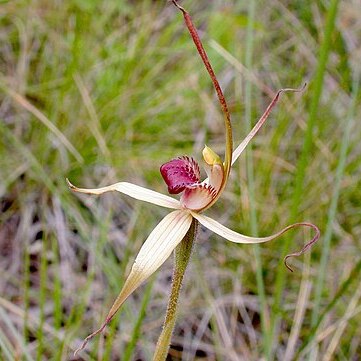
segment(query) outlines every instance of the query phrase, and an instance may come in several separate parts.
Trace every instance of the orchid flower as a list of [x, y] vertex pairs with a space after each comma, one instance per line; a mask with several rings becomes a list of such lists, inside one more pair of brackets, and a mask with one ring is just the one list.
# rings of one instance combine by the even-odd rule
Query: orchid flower
[[[189, 230], [193, 217], [205, 227], [229, 241], [236, 243], [251, 244], [268, 242], [280, 236], [288, 230], [298, 226], [312, 227], [317, 233], [309, 243], [299, 252], [286, 256], [285, 261], [286, 266], [291, 270], [287, 263], [287, 258], [300, 255], [319, 239], [319, 229], [311, 223], [295, 223], [268, 237], [250, 237], [236, 232], [226, 227], [215, 220], [202, 213], [211, 207], [221, 194], [228, 180], [227, 165], [221, 161], [220, 157], [206, 145], [202, 153], [208, 178], [201, 182], [199, 164], [192, 158], [184, 156], [172, 160], [160, 166], [160, 171], [168, 188], [170, 194], [181, 194], [180, 200], [128, 182], [120, 182], [104, 187], [92, 189], [78, 188], [67, 180], [70, 189], [76, 192], [97, 195], [113, 191], [119, 192], [138, 200], [174, 210], [164, 217], [151, 233], [142, 246], [135, 260], [129, 275], [121, 291], [110, 310], [102, 326], [96, 331], [87, 337], [81, 349], [85, 347], [86, 342], [102, 331], [111, 320], [127, 298], [164, 263]], [[252, 130], [234, 152], [228, 155], [229, 162], [232, 166], [261, 127], [279, 98], [281, 93], [287, 91], [298, 91], [294, 89], [280, 89], [262, 116]]]
[[67, 178], [68, 185], [72, 191], [94, 195], [100, 195], [107, 192], [117, 191], [135, 199], [174, 210], [161, 220], [159, 224], [155, 227], [143, 244], [136, 258], [129, 274], [119, 294], [100, 328], [88, 336], [76, 352], [84, 348], [88, 341], [96, 335], [102, 332], [128, 297], [162, 265], [185, 236], [190, 228], [194, 219], [205, 227], [229, 241], [244, 244], [252, 244], [268, 242], [280, 236], [288, 230], [298, 226], [312, 227], [317, 232], [312, 240], [305, 245], [301, 251], [286, 256], [285, 261], [286, 266], [292, 271], [286, 262], [289, 257], [300, 255], [319, 239], [319, 229], [312, 224], [304, 222], [291, 225], [274, 234], [267, 237], [252, 237], [240, 234], [230, 229], [204, 214], [217, 200], [221, 195], [228, 181], [231, 167], [263, 125], [282, 93], [288, 91], [297, 92], [302, 91], [304, 87], [300, 89], [292, 89], [288, 88], [279, 90], [266, 109], [264, 113], [251, 131], [236, 149], [232, 153], [232, 131], [229, 113], [225, 99], [201, 42], [188, 13], [174, 1], [172, 2], [182, 11], [185, 21], [199, 53], [212, 80], [224, 114], [226, 135], [225, 158], [223, 162], [220, 156], [207, 146], [202, 150], [207, 178], [202, 181], [199, 164], [192, 158], [187, 156], [182, 156], [169, 161], [160, 167], [160, 172], [168, 188], [168, 192], [173, 195], [180, 194], [180, 200], [128, 182], [120, 182], [104, 187], [91, 189], [75, 187]]

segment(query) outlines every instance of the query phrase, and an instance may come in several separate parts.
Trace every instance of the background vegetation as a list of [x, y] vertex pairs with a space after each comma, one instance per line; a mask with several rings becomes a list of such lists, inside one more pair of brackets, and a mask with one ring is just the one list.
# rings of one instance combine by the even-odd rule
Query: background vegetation
[[[76, 185], [91, 187], [126, 180], [163, 192], [167, 191], [159, 173], [159, 166], [174, 157], [188, 153], [200, 161], [204, 142], [222, 154], [224, 135], [221, 113], [210, 83], [178, 12], [168, 1], [13, 0], [0, 3], [0, 325], [0, 360], [69, 360], [83, 337], [99, 326], [116, 295], [141, 244], [166, 211], [114, 193], [98, 197], [73, 195], [66, 187], [66, 176]], [[231, 107], [236, 144], [262, 113], [275, 91], [282, 87], [297, 87], [308, 81], [304, 94], [285, 94], [246, 156], [238, 161], [222, 200], [208, 213], [226, 225], [245, 234], [269, 235], [291, 222], [309, 220], [321, 227], [322, 239], [306, 256], [293, 261], [295, 272], [291, 275], [281, 263], [284, 253], [299, 249], [312, 233], [299, 231], [257, 248], [231, 244], [202, 228], [183, 290], [181, 308], [169, 360], [358, 360], [361, 354], [360, 252], [361, 226], [361, 111], [360, 100], [361, 12], [358, 0], [294, 1], [182, 1], [193, 16]], [[78, 360], [149, 360], [159, 334], [167, 301], [172, 265], [170, 258], [157, 274], [128, 300], [104, 336], [96, 338]]]

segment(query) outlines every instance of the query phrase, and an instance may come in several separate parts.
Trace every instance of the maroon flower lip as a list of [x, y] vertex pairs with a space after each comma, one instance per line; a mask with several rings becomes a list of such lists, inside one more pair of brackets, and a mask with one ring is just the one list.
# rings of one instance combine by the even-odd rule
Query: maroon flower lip
[[178, 194], [185, 190], [186, 187], [197, 185], [200, 181], [200, 172], [199, 167], [196, 161], [192, 158], [184, 156], [172, 160], [164, 164], [160, 167], [160, 171], [163, 178], [168, 187], [168, 192], [171, 194]]

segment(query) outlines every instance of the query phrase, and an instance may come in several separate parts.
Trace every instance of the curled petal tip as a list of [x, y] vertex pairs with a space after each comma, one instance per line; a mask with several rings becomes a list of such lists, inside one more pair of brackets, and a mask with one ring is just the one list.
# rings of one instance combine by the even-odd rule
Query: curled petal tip
[[180, 10], [183, 12], [185, 12], [185, 9], [181, 6], [180, 6], [176, 0], [171, 0], [174, 5]]
[[289, 271], [293, 273], [294, 272], [290, 265], [289, 265], [287, 260], [288, 260], [289, 257], [291, 257], [291, 255], [288, 255], [284, 257], [284, 264]]
[[112, 320], [107, 318], [106, 320], [100, 328], [92, 333], [86, 337], [80, 347], [75, 350], [74, 355], [75, 356], [81, 351], [85, 348], [88, 343], [93, 337], [102, 332], [110, 321], [110, 320]]
[[73, 355], [75, 356], [73, 357], [76, 357], [78, 353], [84, 349], [85, 349], [86, 346], [88, 342], [88, 338], [86, 338], [83, 342], [80, 347], [75, 350]]
[[288, 270], [292, 272], [293, 272], [293, 270], [289, 264], [288, 259], [292, 257], [296, 257], [300, 256], [304, 253], [310, 248], [312, 247], [312, 245], [318, 241], [320, 237], [320, 231], [318, 227], [311, 223], [303, 222], [301, 223], [297, 223], [293, 225], [289, 226], [293, 228], [297, 226], [303, 226], [311, 228], [316, 232], [315, 236], [307, 243], [304, 246], [300, 251], [296, 252], [286, 255], [284, 259], [284, 263]]
[[69, 188], [70, 189], [74, 191], [76, 191], [77, 187], [72, 184], [69, 180], [70, 179], [66, 178], [66, 182]]
[[305, 82], [301, 87], [297, 88], [284, 88], [279, 90], [278, 93], [279, 94], [285, 92], [303, 92], [307, 86], [307, 82]]

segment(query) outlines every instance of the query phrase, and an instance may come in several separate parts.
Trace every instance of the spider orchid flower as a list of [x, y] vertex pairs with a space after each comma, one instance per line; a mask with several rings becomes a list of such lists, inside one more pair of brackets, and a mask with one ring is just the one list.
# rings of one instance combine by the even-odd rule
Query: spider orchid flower
[[[163, 218], [150, 234], [141, 248], [135, 260], [129, 275], [123, 287], [110, 310], [102, 326], [86, 338], [83, 344], [79, 350], [84, 348], [87, 342], [93, 337], [103, 331], [127, 298], [164, 263], [186, 234], [189, 229], [194, 218], [205, 227], [229, 241], [236, 243], [251, 244], [268, 242], [280, 236], [289, 229], [299, 226], [312, 227], [316, 232], [314, 238], [299, 252], [288, 255], [285, 259], [286, 266], [292, 271], [287, 262], [287, 258], [300, 255], [319, 239], [319, 229], [311, 223], [298, 223], [288, 226], [277, 233], [267, 237], [250, 237], [236, 232], [226, 227], [215, 220], [203, 214], [205, 210], [211, 207], [220, 196], [228, 180], [227, 166], [213, 150], [205, 146], [203, 153], [207, 178], [201, 182], [199, 164], [192, 158], [184, 156], [172, 160], [162, 165], [160, 171], [168, 188], [169, 194], [177, 194], [181, 193], [180, 200], [128, 182], [120, 182], [104, 187], [94, 189], [78, 188], [67, 180], [69, 186], [72, 191], [95, 195], [100, 195], [107, 192], [116, 191], [136, 199], [174, 210]], [[281, 93], [287, 91], [299, 91], [294, 89], [280, 89], [260, 119], [242, 143], [228, 157], [231, 166], [236, 161], [251, 140], [265, 122], [271, 110], [278, 100]]]
[[209, 208], [217, 201], [226, 186], [230, 173], [231, 167], [263, 125], [283, 92], [300, 92], [305, 88], [293, 89], [288, 88], [279, 90], [266, 109], [264, 113], [251, 131], [236, 149], [232, 152], [233, 145], [231, 121], [226, 101], [197, 32], [188, 13], [174, 0], [173, 3], [183, 14], [186, 25], [195, 44], [198, 52], [212, 81], [223, 112], [226, 136], [225, 143], [225, 157], [224, 161], [211, 149], [207, 145], [203, 150], [203, 156], [207, 178], [201, 182], [200, 169], [198, 163], [192, 158], [184, 156], [172, 160], [160, 166], [160, 171], [171, 195], [180, 194], [180, 200], [128, 182], [120, 182], [104, 187], [94, 189], [78, 188], [67, 180], [69, 188], [75, 192], [98, 195], [108, 192], [115, 191], [125, 194], [133, 198], [173, 210], [161, 220], [159, 224], [155, 227], [143, 244], [136, 258], [129, 274], [119, 294], [100, 328], [88, 336], [75, 354], [86, 346], [87, 342], [96, 335], [102, 332], [128, 297], [164, 263], [173, 251], [186, 235], [191, 226], [194, 219], [210, 230], [229, 241], [236, 243], [251, 244], [268, 242], [280, 236], [288, 230], [298, 226], [312, 227], [315, 231], [315, 236], [298, 252], [293, 253], [285, 257], [285, 265], [292, 271], [287, 262], [288, 257], [299, 256], [309, 248], [318, 240], [320, 234], [318, 228], [310, 223], [295, 223], [268, 237], [251, 237], [235, 232], [202, 213]]

